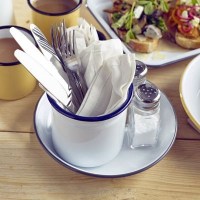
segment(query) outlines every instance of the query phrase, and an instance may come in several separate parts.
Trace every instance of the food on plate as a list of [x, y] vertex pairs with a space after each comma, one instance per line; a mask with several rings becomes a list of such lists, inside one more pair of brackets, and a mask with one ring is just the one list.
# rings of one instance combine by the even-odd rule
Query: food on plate
[[175, 4], [170, 7], [169, 11], [166, 16], [166, 23], [168, 27], [169, 32], [174, 39], [177, 44], [182, 47], [188, 49], [195, 49], [200, 48], [200, 0], [177, 0]]
[[113, 7], [105, 10], [108, 16], [109, 23], [113, 29], [125, 43], [127, 43], [130, 48], [137, 52], [149, 53], [153, 51], [157, 48], [159, 40], [163, 37], [167, 31], [167, 26], [164, 19], [164, 15], [169, 11], [169, 0], [113, 0]]
[[108, 16], [109, 23], [112, 28], [125, 43], [134, 51], [138, 52], [149, 53], [157, 49], [158, 44], [160, 39], [164, 37], [169, 40], [184, 48], [189, 49], [195, 49], [200, 48], [200, 0], [141, 0], [113, 0], [113, 4], [112, 8], [104, 10]]

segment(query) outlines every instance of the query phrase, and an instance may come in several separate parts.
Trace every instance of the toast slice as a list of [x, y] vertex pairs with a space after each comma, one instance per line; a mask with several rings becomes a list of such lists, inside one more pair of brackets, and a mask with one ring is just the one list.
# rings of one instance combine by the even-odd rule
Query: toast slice
[[196, 38], [188, 38], [184, 36], [180, 33], [177, 31], [176, 30], [175, 37], [175, 42], [180, 46], [187, 49], [195, 49], [200, 48], [200, 37]]
[[133, 51], [144, 53], [150, 53], [156, 50], [158, 46], [159, 40], [160, 39], [156, 39], [146, 38], [147, 39], [140, 41], [142, 40], [136, 39], [131, 39], [129, 43], [128, 44], [131, 48], [132, 50], [133, 48]]

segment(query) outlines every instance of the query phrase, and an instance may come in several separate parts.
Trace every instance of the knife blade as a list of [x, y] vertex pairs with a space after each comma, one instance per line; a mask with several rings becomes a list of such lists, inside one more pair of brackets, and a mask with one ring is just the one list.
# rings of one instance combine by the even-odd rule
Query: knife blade
[[[61, 75], [58, 72], [55, 66], [48, 60], [44, 57], [44, 56], [35, 46], [21, 31], [14, 27], [12, 27], [11, 29], [10, 27], [10, 32], [14, 38], [21, 47], [28, 55], [36, 60], [40, 64], [39, 66], [41, 67], [50, 74], [54, 77], [54, 78], [66, 92], [68, 96], [69, 95], [71, 94], [71, 88], [67, 81], [65, 81]], [[35, 66], [38, 68], [40, 67]]]
[[24, 66], [42, 85], [55, 97], [57, 98], [59, 102], [61, 102], [64, 106], [68, 108], [70, 106], [71, 102], [71, 95], [68, 95], [63, 87], [60, 87], [60, 85], [52, 76], [52, 75], [45, 70], [38, 61], [39, 60], [36, 60], [32, 57], [26, 53], [20, 50], [16, 50], [14, 54], [16, 57]]

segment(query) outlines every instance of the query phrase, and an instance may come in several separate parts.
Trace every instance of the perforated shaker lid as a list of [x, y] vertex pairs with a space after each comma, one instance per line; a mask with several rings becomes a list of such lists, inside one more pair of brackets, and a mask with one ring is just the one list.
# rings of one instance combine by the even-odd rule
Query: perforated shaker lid
[[147, 82], [144, 84], [139, 85], [135, 92], [135, 95], [134, 102], [137, 107], [141, 109], [145, 109], [149, 110], [155, 108], [159, 105], [160, 95], [160, 91], [154, 84]]

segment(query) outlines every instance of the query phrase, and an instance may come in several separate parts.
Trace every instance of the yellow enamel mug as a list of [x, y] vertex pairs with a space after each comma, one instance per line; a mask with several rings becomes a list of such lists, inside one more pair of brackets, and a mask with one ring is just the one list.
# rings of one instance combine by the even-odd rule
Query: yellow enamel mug
[[28, 4], [32, 11], [32, 21], [35, 25], [39, 27], [50, 42], [51, 40], [51, 28], [54, 24], [62, 22], [64, 20], [66, 24], [67, 27], [74, 26], [78, 24], [78, 19], [80, 16], [80, 9], [82, 4], [82, 0], [50, 0], [46, 1], [42, 0], [27, 0]]
[[[20, 62], [16, 60], [10, 61], [5, 61], [5, 58], [1, 57], [7, 55], [8, 56], [9, 55], [9, 51], [8, 49], [7, 51], [3, 53], [1, 52], [0, 55], [0, 99], [5, 100], [14, 100], [22, 98], [26, 96], [32, 92], [36, 85], [36, 80], [26, 69]], [[9, 30], [12, 26], [0, 26], [0, 46], [2, 52], [3, 51], [4, 51], [3, 46], [3, 40], [6, 41], [13, 38], [10, 33]], [[18, 26], [13, 26], [15, 27], [19, 29], [35, 44], [35, 42], [32, 36], [30, 31], [24, 28]], [[10, 46], [13, 43], [9, 43]], [[13, 54], [13, 50], [11, 53], [10, 54]]]

